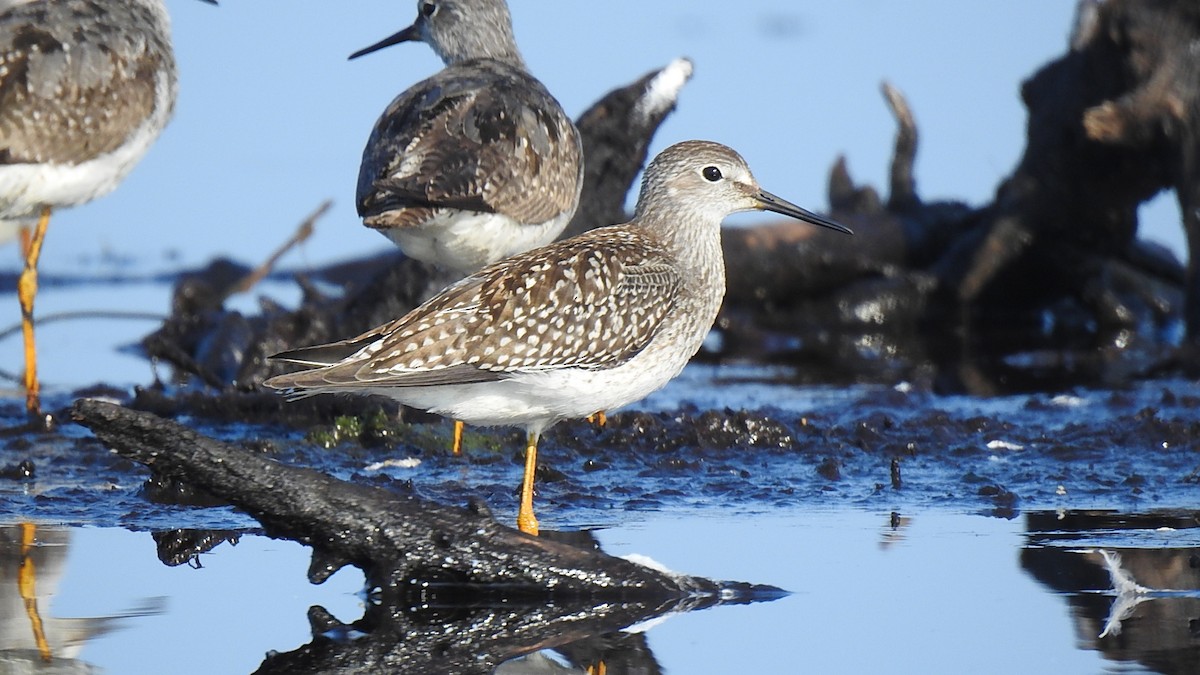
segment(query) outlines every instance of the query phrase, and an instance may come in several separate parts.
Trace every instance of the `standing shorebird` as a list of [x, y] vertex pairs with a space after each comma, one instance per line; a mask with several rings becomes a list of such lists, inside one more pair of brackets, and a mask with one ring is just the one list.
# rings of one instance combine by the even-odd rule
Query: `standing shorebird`
[[720, 235], [721, 220], [735, 211], [768, 210], [848, 233], [848, 229], [762, 190], [737, 152], [712, 142], [692, 141], [674, 145], [657, 156], [646, 170], [634, 218], [626, 224], [600, 228], [495, 263], [453, 285], [403, 317], [349, 340], [285, 352], [274, 357], [315, 367], [273, 378], [264, 383], [299, 397], [321, 393], [354, 392], [387, 395], [407, 405], [480, 425], [524, 426], [528, 439], [517, 526], [525, 532], [538, 533], [532, 503], [538, 437], [553, 423], [627, 405], [666, 385], [698, 350], [716, 318], [726, 288]]
[[445, 268], [461, 277], [499, 259], [552, 242], [569, 222], [578, 205], [583, 173], [582, 146], [579, 133], [560, 105], [528, 71], [515, 43], [509, 10], [504, 0], [419, 0], [417, 21], [402, 31], [352, 55], [351, 59], [403, 41], [422, 41], [429, 44], [446, 65], [444, 69], [397, 96], [377, 121], [363, 154], [355, 202], [365, 225], [384, 233], [409, 256]]
[[[506, 0], [418, 0], [418, 17], [411, 26], [352, 55], [352, 59], [404, 41], [425, 41], [442, 60], [446, 68], [397, 96], [377, 121], [362, 156], [356, 195], [356, 207], [366, 226], [382, 232], [412, 258], [443, 268], [453, 281], [495, 261], [554, 241], [568, 224], [577, 208], [583, 181], [583, 155], [580, 134], [555, 98], [529, 73], [515, 41]], [[455, 421], [453, 451], [460, 453], [463, 423]]]
[[25, 264], [18, 283], [24, 341], [26, 406], [31, 416], [41, 415], [33, 323], [33, 307], [37, 289], [37, 266], [52, 209], [86, 203], [113, 190], [151, 146], [169, 120], [176, 99], [177, 79], [167, 12], [161, 0], [5, 0], [0, 3], [0, 220], [37, 223], [21, 237]]

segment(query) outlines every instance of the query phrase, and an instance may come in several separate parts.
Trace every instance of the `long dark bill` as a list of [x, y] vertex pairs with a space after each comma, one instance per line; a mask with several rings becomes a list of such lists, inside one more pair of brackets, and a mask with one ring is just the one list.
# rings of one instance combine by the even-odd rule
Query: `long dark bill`
[[755, 196], [761, 209], [792, 217], [806, 222], [835, 230], [852, 235], [853, 231], [847, 227], [830, 219], [820, 216], [764, 190], [760, 190]]
[[396, 44], [411, 41], [419, 41], [420, 38], [416, 23], [378, 42], [356, 52], [349, 56], [349, 61]]

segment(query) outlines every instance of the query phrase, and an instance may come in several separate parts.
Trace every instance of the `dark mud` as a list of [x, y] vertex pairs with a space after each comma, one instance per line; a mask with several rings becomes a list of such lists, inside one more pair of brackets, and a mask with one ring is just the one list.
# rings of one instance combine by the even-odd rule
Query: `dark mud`
[[[706, 388], [725, 386], [723, 368], [693, 368], [690, 374], [652, 402], [685, 402], [675, 410], [639, 410], [614, 413], [602, 429], [582, 421], [562, 423], [548, 431], [539, 454], [538, 503], [544, 527], [571, 529], [637, 520], [637, 512], [758, 512], [782, 508], [831, 505], [908, 510], [933, 506], [1009, 517], [1028, 509], [1106, 507], [1129, 511], [1194, 505], [1200, 486], [1200, 385], [1183, 381], [1146, 382], [1114, 390], [1012, 396], [987, 399], [938, 396], [910, 386], [810, 390], [765, 382], [748, 384], [745, 370], [730, 385], [778, 403], [752, 410], [694, 407], [688, 393], [703, 401]], [[408, 422], [380, 409], [360, 417], [333, 417], [328, 424], [301, 428], [278, 423], [221, 422], [162, 409], [163, 398], [144, 393], [124, 403], [177, 414], [179, 421], [203, 433], [287, 464], [310, 467], [350, 481], [454, 505], [481, 498], [503, 520], [515, 510], [522, 451], [519, 431], [469, 428], [463, 457], [449, 454], [450, 423], [425, 416]], [[149, 483], [146, 470], [113, 454], [85, 430], [65, 421], [50, 432], [16, 431], [23, 413], [17, 400], [0, 405], [6, 465], [0, 475], [0, 498], [6, 511], [42, 521], [146, 529], [255, 529], [254, 520], [174, 484]], [[66, 407], [70, 396], [49, 403]]]

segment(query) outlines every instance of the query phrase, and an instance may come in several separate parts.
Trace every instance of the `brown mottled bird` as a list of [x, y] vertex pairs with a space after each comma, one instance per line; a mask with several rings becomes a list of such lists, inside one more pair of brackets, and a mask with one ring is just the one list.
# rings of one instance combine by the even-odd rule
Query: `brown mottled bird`
[[[377, 121], [362, 156], [355, 202], [365, 225], [384, 233], [410, 257], [444, 268], [451, 282], [494, 261], [554, 241], [569, 223], [578, 206], [583, 180], [583, 150], [579, 132], [553, 96], [530, 74], [516, 44], [506, 0], [418, 0], [418, 17], [411, 26], [352, 55], [351, 59], [406, 41], [424, 41], [440, 56], [446, 68], [397, 95]], [[463, 424], [456, 420], [453, 450], [460, 453]], [[438, 278], [434, 288], [447, 284], [447, 278]]]
[[553, 241], [569, 222], [578, 205], [583, 173], [582, 146], [578, 132], [559, 104], [539, 81], [530, 75], [515, 42], [509, 10], [504, 0], [419, 0], [417, 22], [396, 34], [352, 55], [351, 59], [405, 41], [426, 41], [444, 62], [445, 68], [398, 95], [379, 118], [365, 148], [359, 174], [356, 203], [365, 225], [383, 232], [409, 256], [444, 268], [461, 277], [497, 260]]
[[538, 436], [553, 423], [627, 405], [666, 385], [696, 353], [717, 315], [725, 290], [725, 272], [720, 237], [721, 221], [731, 213], [748, 210], [769, 210], [849, 233], [847, 228], [783, 200], [761, 189], [742, 158], [731, 149], [713, 142], [689, 141], [665, 149], [647, 167], [633, 221], [601, 228], [502, 260], [456, 283], [401, 318], [349, 340], [285, 352], [274, 357], [313, 367], [308, 370], [269, 379], [265, 384], [299, 397], [323, 393], [354, 392], [388, 395], [407, 405], [480, 425], [524, 426], [528, 440], [518, 525], [524, 532], [537, 533], [532, 501]]
[[32, 233], [23, 237], [25, 264], [18, 287], [24, 333], [26, 406], [32, 416], [41, 414], [33, 326], [33, 306], [37, 288], [37, 265], [52, 209], [82, 204], [112, 191], [147, 151], [170, 119], [176, 98], [177, 80], [167, 12], [161, 0], [7, 0], [0, 3], [0, 221], [38, 221]]

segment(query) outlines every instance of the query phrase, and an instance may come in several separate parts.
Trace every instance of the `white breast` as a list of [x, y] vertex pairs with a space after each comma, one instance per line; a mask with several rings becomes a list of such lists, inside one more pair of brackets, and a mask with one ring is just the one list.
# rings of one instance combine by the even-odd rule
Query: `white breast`
[[141, 159], [160, 134], [169, 119], [175, 95], [174, 75], [169, 73], [160, 73], [156, 86], [156, 101], [153, 114], [134, 130], [123, 145], [108, 153], [78, 164], [58, 163], [16, 164], [0, 166], [0, 219], [20, 219], [35, 216], [46, 206], [61, 207], [80, 205], [106, 194], [115, 188]]
[[510, 425], [541, 430], [560, 420], [582, 418], [599, 411], [612, 411], [640, 400], [664, 386], [680, 372], [698, 349], [712, 322], [699, 317], [700, 327], [689, 320], [678, 326], [677, 337], [667, 339], [667, 333], [661, 334], [643, 351], [621, 366], [603, 370], [563, 369], [519, 372], [499, 381], [451, 386], [398, 388], [370, 392], [390, 396], [408, 405], [480, 426]]
[[498, 260], [550, 243], [561, 233], [571, 214], [563, 214], [545, 223], [534, 225], [524, 225], [505, 215], [466, 211], [444, 210], [418, 228], [389, 228], [381, 230], [410, 257], [456, 271], [464, 276]]

